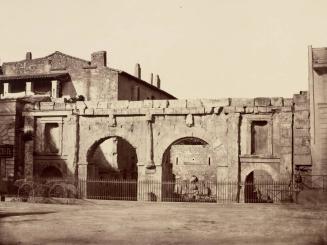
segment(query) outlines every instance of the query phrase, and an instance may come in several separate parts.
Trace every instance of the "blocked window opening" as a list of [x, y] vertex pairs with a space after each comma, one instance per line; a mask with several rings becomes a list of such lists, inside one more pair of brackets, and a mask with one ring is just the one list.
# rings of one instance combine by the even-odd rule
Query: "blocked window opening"
[[15, 93], [24, 92], [25, 90], [25, 83], [23, 82], [11, 82], [9, 85], [9, 92], [11, 93]]
[[36, 81], [34, 82], [33, 83], [33, 88], [34, 86], [33, 91], [34, 93], [40, 95], [50, 95], [51, 93], [51, 82], [49, 81]]
[[259, 155], [260, 154], [267, 154], [269, 153], [268, 144], [268, 122], [266, 121], [252, 121], [251, 128], [251, 154]]
[[59, 153], [60, 145], [60, 137], [59, 124], [57, 123], [47, 123], [45, 124], [44, 133], [44, 152], [49, 153]]

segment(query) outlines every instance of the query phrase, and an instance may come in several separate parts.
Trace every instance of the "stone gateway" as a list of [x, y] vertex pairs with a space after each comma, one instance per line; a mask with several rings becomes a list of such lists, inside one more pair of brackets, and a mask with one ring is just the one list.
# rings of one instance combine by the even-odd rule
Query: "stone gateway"
[[[141, 66], [136, 64], [134, 76], [107, 66], [106, 51], [95, 52], [91, 56], [91, 61], [83, 60], [58, 52], [42, 58], [32, 59], [32, 54], [28, 53], [23, 61], [3, 63], [0, 72], [0, 145], [13, 145], [13, 156], [7, 159], [1, 158], [0, 174], [2, 179], [12, 175], [17, 179], [26, 179], [59, 177], [63, 178], [70, 177], [86, 179], [112, 179], [169, 181], [173, 180], [190, 180], [195, 177], [199, 180], [228, 181], [244, 182], [254, 178], [259, 179], [263, 176], [274, 181], [292, 181], [295, 168], [314, 174], [327, 174], [325, 128], [327, 101], [324, 79], [327, 73], [327, 52], [325, 48], [313, 49], [309, 46], [309, 90], [300, 92], [291, 98], [251, 98], [201, 99], [178, 99], [161, 89], [159, 75], [153, 82], [153, 74], [149, 83], [141, 79]], [[153, 192], [159, 200], [163, 194], [159, 188]]]

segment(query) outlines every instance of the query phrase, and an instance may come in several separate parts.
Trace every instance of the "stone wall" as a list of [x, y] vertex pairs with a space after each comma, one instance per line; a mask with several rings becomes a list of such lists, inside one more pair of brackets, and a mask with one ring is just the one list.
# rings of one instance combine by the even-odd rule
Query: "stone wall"
[[[35, 103], [29, 113], [27, 108], [25, 114], [42, 115], [43, 112], [47, 116], [62, 112], [76, 114], [79, 118], [79, 163], [87, 164], [87, 151], [98, 139], [118, 136], [125, 139], [135, 147], [137, 155], [139, 168], [139, 177], [143, 175], [146, 170], [142, 168], [148, 160], [147, 146], [148, 129], [146, 125], [146, 118], [151, 117], [153, 145], [153, 161], [158, 166], [162, 166], [164, 153], [174, 141], [184, 137], [196, 137], [207, 141], [212, 148], [216, 147], [217, 152], [224, 148], [217, 170], [219, 178], [238, 178], [238, 156], [241, 155], [241, 164], [244, 175], [257, 168], [270, 172], [276, 179], [289, 177], [292, 171], [293, 152], [292, 148], [293, 140], [293, 100], [280, 98], [231, 99], [227, 98], [218, 100], [159, 100], [99, 102], [89, 101], [72, 103], [50, 102], [43, 102]], [[269, 125], [269, 147], [270, 151], [263, 155], [254, 155], [250, 153], [251, 141], [251, 121], [266, 120]], [[298, 140], [299, 135], [295, 135], [294, 139]], [[301, 150], [297, 149], [297, 157]], [[235, 167], [230, 168], [231, 164]]]

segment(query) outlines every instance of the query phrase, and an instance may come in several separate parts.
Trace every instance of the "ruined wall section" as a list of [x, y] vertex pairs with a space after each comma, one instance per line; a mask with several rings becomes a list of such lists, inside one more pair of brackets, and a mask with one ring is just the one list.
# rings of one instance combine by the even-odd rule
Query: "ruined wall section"
[[294, 102], [294, 122], [293, 137], [294, 157], [293, 162], [294, 160], [294, 167], [298, 166], [304, 170], [311, 170], [312, 162], [310, 142], [310, 120], [309, 101], [308, 92], [302, 92], [299, 94], [295, 94], [293, 98]]
[[[242, 181], [245, 176], [255, 169], [265, 170], [276, 180], [289, 179], [292, 173], [293, 159], [297, 160], [296, 164], [302, 164], [298, 160], [310, 156], [307, 150], [308, 145], [300, 143], [307, 139], [308, 127], [300, 119], [304, 117], [308, 121], [307, 105], [303, 94], [294, 96], [295, 108], [293, 99], [273, 98], [238, 99], [226, 99], [212, 100], [208, 99], [198, 100], [156, 100], [134, 101], [112, 101], [108, 102], [84, 101], [73, 103], [47, 102], [35, 103], [32, 113], [46, 111], [50, 114], [59, 111], [65, 111], [79, 116], [82, 137], [80, 141], [78, 162], [87, 165], [85, 154], [92, 143], [102, 137], [119, 136], [129, 141], [132, 145], [136, 145], [139, 169], [139, 174], [142, 178], [146, 176], [145, 164], [148, 160], [146, 145], [147, 129], [146, 118], [152, 118], [153, 148], [153, 161], [156, 166], [162, 166], [164, 152], [174, 141], [182, 137], [190, 136], [199, 138], [208, 141], [211, 147], [223, 147], [227, 153], [221, 155], [217, 161], [217, 175], [221, 180], [228, 179], [236, 180], [240, 169]], [[267, 154], [255, 154], [251, 151], [252, 137], [251, 132], [252, 122], [264, 121], [267, 129]], [[161, 170], [156, 172], [161, 176]]]

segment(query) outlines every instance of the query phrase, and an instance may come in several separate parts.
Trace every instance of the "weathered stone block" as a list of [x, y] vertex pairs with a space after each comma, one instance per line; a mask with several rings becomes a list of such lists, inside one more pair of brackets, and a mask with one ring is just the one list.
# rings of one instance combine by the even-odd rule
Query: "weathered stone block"
[[112, 109], [125, 109], [129, 107], [129, 101], [127, 100], [120, 100], [118, 101], [111, 101], [108, 103], [108, 107]]
[[257, 106], [261, 106], [265, 107], [266, 106], [270, 106], [271, 103], [270, 98], [262, 97], [258, 97], [254, 99], [254, 105]]
[[283, 101], [283, 103], [285, 107], [289, 107], [293, 106], [293, 99], [291, 98], [284, 98]]
[[65, 106], [66, 110], [71, 110], [75, 109], [76, 104], [74, 103], [66, 103]]
[[202, 107], [203, 107], [202, 101], [199, 99], [194, 99], [192, 100], [187, 100], [187, 108]]
[[288, 106], [287, 107], [285, 106], [281, 108], [281, 111], [284, 112], [292, 112], [292, 107]]
[[300, 154], [302, 155], [294, 155], [294, 156], [293, 160], [295, 165], [311, 165], [312, 161], [311, 159], [311, 155], [307, 154], [302, 154], [304, 155]]
[[97, 104], [97, 108], [102, 109], [107, 109], [108, 107], [108, 102], [98, 102]]
[[89, 108], [97, 108], [97, 106], [98, 102], [94, 101], [84, 101], [84, 102], [88, 109]]
[[153, 106], [153, 100], [144, 100], [143, 103], [143, 107], [148, 108], [152, 108]]
[[171, 108], [186, 108], [187, 106], [187, 101], [184, 99], [180, 99], [182, 100], [168, 100], [168, 105], [169, 103], [168, 107]]
[[84, 108], [85, 110], [87, 106], [86, 105], [84, 101], [77, 101], [76, 104], [76, 108], [80, 111], [84, 111]]
[[168, 101], [166, 100], [153, 100], [153, 108], [167, 108], [168, 106]]
[[214, 113], [214, 108], [212, 107], [204, 107], [204, 110], [206, 114], [210, 114]]
[[310, 138], [308, 137], [294, 137], [294, 146], [297, 147], [306, 146], [310, 146]]
[[94, 108], [87, 108], [86, 110], [85, 108], [84, 114], [87, 115], [93, 115], [94, 113]]
[[204, 107], [220, 107], [229, 106], [230, 104], [230, 100], [229, 98], [225, 98], [223, 99], [202, 99], [202, 103]]
[[231, 101], [231, 106], [247, 107], [254, 106], [254, 99], [252, 98], [232, 98]]
[[203, 107], [195, 107], [191, 108], [188, 108], [189, 115], [190, 114], [204, 114], [205, 112], [205, 108]]
[[294, 108], [296, 112], [297, 111], [309, 110], [309, 103], [298, 103], [300, 104], [295, 104]]
[[129, 103], [129, 107], [127, 108], [139, 108], [137, 109], [143, 108], [143, 101], [132, 101]]
[[236, 106], [235, 108], [235, 112], [242, 113], [246, 112], [245, 111], [245, 108], [240, 106]]
[[245, 113], [253, 113], [254, 111], [254, 107], [246, 107], [245, 109]]
[[310, 152], [310, 147], [308, 146], [295, 146], [294, 149], [294, 154], [302, 154], [300, 155], [305, 154], [310, 154], [311, 150]]
[[306, 137], [310, 137], [310, 130], [306, 128], [307, 129], [304, 129], [294, 128], [294, 136], [297, 137], [304, 137], [302, 136]]
[[283, 146], [291, 146], [292, 144], [292, 139], [290, 138], [280, 138], [280, 145]]
[[307, 99], [308, 100], [306, 95], [298, 94], [294, 94], [293, 96], [293, 100], [295, 104], [303, 104], [307, 103]]
[[302, 124], [306, 125], [309, 121], [309, 112], [307, 111], [299, 111], [295, 113], [294, 114], [294, 124], [295, 124], [299, 126]]
[[224, 107], [224, 113], [235, 113], [235, 106], [226, 106], [228, 107]]
[[260, 106], [258, 107], [257, 108], [259, 113], [267, 113], [267, 107]]
[[147, 108], [139, 108], [135, 107], [137, 108], [128, 108], [130, 109], [126, 110], [126, 114], [137, 115], [139, 115], [142, 109], [144, 112], [144, 113], [149, 111], [149, 109]]
[[98, 108], [94, 109], [94, 115], [108, 115], [109, 114], [109, 110], [107, 109], [101, 109]]
[[54, 102], [40, 102], [40, 106], [41, 110], [53, 110], [54, 108]]
[[292, 153], [292, 146], [284, 146], [280, 147], [280, 154], [287, 154]]
[[271, 105], [274, 106], [283, 106], [283, 98], [281, 97], [272, 97], [271, 100]]
[[153, 108], [149, 110], [150, 115], [151, 114], [158, 115], [164, 114], [164, 108]]
[[54, 110], [65, 110], [66, 108], [65, 103], [60, 103], [56, 102], [54, 105]]

